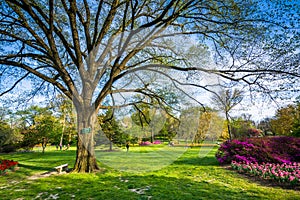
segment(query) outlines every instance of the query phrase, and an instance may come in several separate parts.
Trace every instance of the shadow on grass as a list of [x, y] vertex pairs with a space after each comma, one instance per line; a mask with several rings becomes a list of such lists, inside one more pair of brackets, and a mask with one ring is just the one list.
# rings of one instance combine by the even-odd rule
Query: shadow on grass
[[[166, 176], [159, 176], [154, 174], [138, 176], [140, 175], [124, 174], [114, 175], [102, 173], [98, 173], [96, 174], [71, 174], [60, 176], [55, 176], [37, 180], [33, 183], [27, 186], [26, 193], [22, 194], [14, 193], [14, 198], [34, 199], [38, 194], [40, 199], [46, 199], [55, 194], [60, 199], [87, 199], [91, 198], [96, 199], [179, 199], [262, 199], [273, 199], [271, 198], [262, 198], [264, 197], [268, 197], [269, 191], [262, 188], [250, 187], [241, 189], [240, 187], [230, 187], [227, 185], [214, 180], [216, 179], [195, 181], [184, 177], [179, 178]], [[283, 194], [277, 193], [278, 200]], [[3, 197], [0, 192], [0, 199]]]
[[219, 164], [216, 158], [211, 156], [207, 156], [209, 157], [198, 158], [200, 157], [188, 157], [181, 158], [175, 161], [174, 160], [174, 164], [179, 165], [190, 165], [207, 166], [219, 166]]
[[41, 166], [39, 166], [35, 165], [35, 166], [23, 164], [22, 164], [17, 165], [21, 168], [28, 169], [34, 171], [50, 171], [54, 169], [52, 168]]
[[206, 166], [219, 166], [219, 162], [217, 160], [215, 156], [216, 148], [212, 149], [210, 148], [206, 149], [200, 148], [191, 148], [182, 156], [177, 160], [173, 163], [175, 164], [182, 165], [187, 165]]

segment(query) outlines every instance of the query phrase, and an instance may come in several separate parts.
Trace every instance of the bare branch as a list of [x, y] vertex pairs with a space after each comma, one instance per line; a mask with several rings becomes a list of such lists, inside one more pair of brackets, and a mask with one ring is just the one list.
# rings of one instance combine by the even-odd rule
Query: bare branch
[[45, 81], [46, 81], [52, 84], [57, 87], [67, 96], [71, 99], [72, 99], [72, 93], [69, 91], [73, 91], [69, 88], [69, 90], [67, 89], [61, 84], [54, 79], [47, 76], [41, 73], [25, 64], [17, 62], [12, 61], [0, 60], [0, 64], [6, 65], [19, 67], [38, 77], [39, 77]]

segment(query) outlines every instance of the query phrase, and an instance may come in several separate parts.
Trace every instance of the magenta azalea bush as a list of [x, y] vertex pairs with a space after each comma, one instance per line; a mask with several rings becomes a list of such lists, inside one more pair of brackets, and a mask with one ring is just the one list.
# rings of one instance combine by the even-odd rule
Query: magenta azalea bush
[[154, 144], [161, 144], [161, 141], [160, 140], [156, 140], [152, 143], [149, 141], [144, 141], [138, 144], [141, 146], [146, 146]]
[[300, 162], [300, 138], [282, 136], [280, 137], [274, 137], [252, 138], [247, 138], [239, 140], [235, 140], [227, 141], [221, 144], [216, 154], [216, 158], [217, 158], [220, 164], [229, 164], [233, 161], [237, 162], [252, 163], [285, 163], [289, 164], [295, 162]]
[[156, 140], [152, 143], [155, 144], [161, 144], [161, 141], [160, 140]]
[[141, 146], [146, 146], [151, 145], [151, 142], [147, 141], [144, 141], [139, 144]]
[[236, 170], [240, 173], [248, 174], [249, 175], [256, 176], [281, 183], [287, 183], [293, 185], [295, 185], [300, 184], [300, 163], [296, 163], [296, 162], [290, 164], [284, 163], [283, 164], [265, 163], [260, 164], [256, 163], [247, 163], [232, 161], [231, 164], [232, 169]]

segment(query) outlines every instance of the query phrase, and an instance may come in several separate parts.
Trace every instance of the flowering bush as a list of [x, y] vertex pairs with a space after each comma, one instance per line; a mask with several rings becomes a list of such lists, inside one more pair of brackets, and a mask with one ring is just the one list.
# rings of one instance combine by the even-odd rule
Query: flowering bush
[[5, 173], [7, 170], [11, 169], [11, 170], [18, 165], [18, 162], [17, 161], [7, 160], [3, 160], [1, 161], [0, 162], [0, 175]]
[[147, 141], [143, 141], [145, 142], [142, 142], [138, 145], [142, 146], [146, 146], [151, 145], [151, 142]]
[[160, 140], [156, 140], [152, 143], [155, 144], [161, 144], [161, 141]]
[[231, 163], [232, 160], [239, 162], [257, 162], [257, 160], [248, 152], [254, 152], [255, 148], [253, 144], [252, 144], [247, 141], [231, 140], [232, 141], [227, 141], [221, 144], [216, 154], [216, 156], [220, 164], [227, 164]]
[[296, 162], [289, 164], [285, 163], [281, 164], [267, 163], [260, 164], [256, 163], [249, 163], [232, 161], [231, 164], [232, 169], [237, 170], [238, 172], [260, 177], [264, 179], [273, 180], [282, 183], [288, 183], [292, 185], [300, 184], [300, 163], [296, 163]]
[[220, 147], [216, 153], [216, 157], [221, 164], [230, 164], [232, 161], [250, 163], [285, 163], [300, 162], [300, 138], [288, 137], [265, 137], [263, 138], [248, 138], [240, 140], [235, 140], [227, 141], [220, 145]]
[[144, 141], [138, 144], [141, 146], [147, 146], [153, 144], [161, 144], [161, 141], [160, 140], [156, 140], [152, 143], [148, 141]]

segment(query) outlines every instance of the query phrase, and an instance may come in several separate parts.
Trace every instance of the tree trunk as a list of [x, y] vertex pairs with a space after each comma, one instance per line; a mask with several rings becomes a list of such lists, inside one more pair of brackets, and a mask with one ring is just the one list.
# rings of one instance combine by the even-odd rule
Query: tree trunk
[[109, 151], [112, 151], [113, 150], [112, 146], [113, 148], [113, 142], [111, 140], [110, 143]]
[[73, 172], [84, 173], [89, 173], [94, 172], [99, 170], [99, 169], [95, 155], [94, 143], [94, 134], [96, 130], [96, 125], [97, 113], [96, 111], [92, 109], [87, 109], [86, 107], [82, 109], [77, 109], [77, 125], [78, 135], [77, 148], [76, 161], [74, 167]]
[[228, 112], [226, 112], [226, 119], [228, 132], [229, 136], [229, 140], [232, 140], [232, 136], [231, 131], [230, 122], [228, 114]]
[[150, 138], [151, 142], [152, 144], [154, 141], [154, 134], [152, 129], [153, 129], [152, 127], [151, 132], [151, 140]]
[[[62, 131], [60, 139], [60, 143], [59, 144], [61, 148], [63, 143], [63, 138], [65, 127], [65, 117], [67, 116], [63, 115], [63, 122]], [[60, 150], [61, 150], [61, 149], [60, 148]]]
[[42, 153], [46, 152], [45, 151], [45, 149], [47, 145], [48, 140], [45, 138], [43, 138], [42, 147]]

